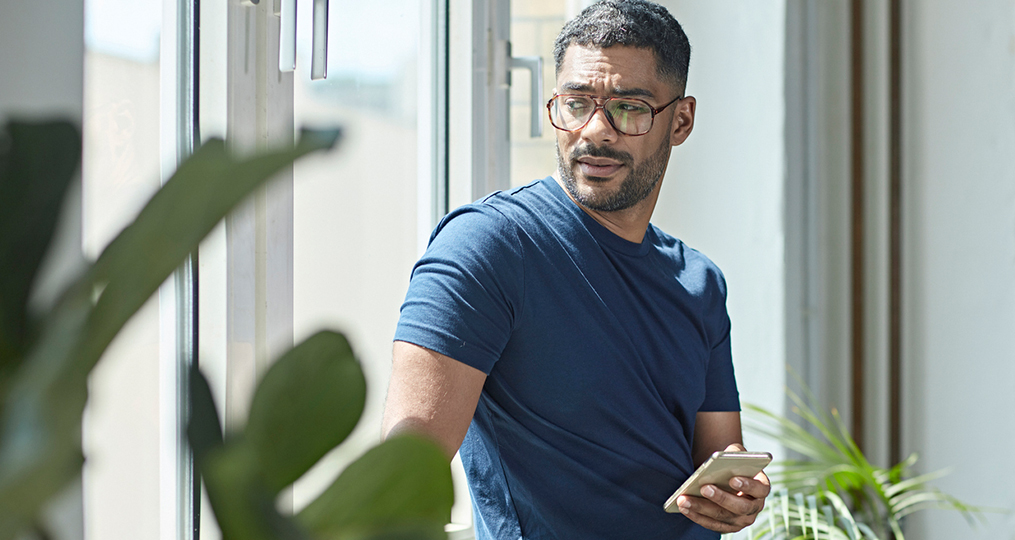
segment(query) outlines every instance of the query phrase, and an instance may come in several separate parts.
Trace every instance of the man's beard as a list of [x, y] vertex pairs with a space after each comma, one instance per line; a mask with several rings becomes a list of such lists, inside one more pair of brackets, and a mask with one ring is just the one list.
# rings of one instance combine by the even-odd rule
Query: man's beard
[[[566, 161], [562, 154], [557, 142], [557, 157], [559, 170], [565, 187], [575, 201], [588, 209], [605, 212], [624, 210], [632, 207], [650, 195], [660, 180], [667, 164], [670, 151], [669, 140], [664, 140], [658, 151], [649, 157], [635, 169], [633, 165], [633, 158], [629, 153], [619, 151], [607, 146], [598, 147], [587, 144], [576, 147]], [[597, 192], [593, 190], [580, 191], [574, 172], [574, 167], [577, 163], [577, 159], [584, 156], [611, 158], [622, 163], [629, 171], [618, 189], [613, 194]], [[607, 178], [587, 177], [589, 185], [606, 182]]]

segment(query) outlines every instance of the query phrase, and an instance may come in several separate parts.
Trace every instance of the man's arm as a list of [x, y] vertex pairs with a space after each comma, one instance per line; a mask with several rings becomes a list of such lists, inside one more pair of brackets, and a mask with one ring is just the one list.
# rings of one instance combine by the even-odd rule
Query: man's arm
[[407, 342], [395, 341], [393, 348], [393, 364], [382, 424], [382, 438], [403, 432], [419, 433], [432, 439], [442, 446], [450, 460], [458, 450], [468, 429], [486, 378], [483, 372], [437, 352]]
[[[752, 524], [764, 506], [764, 500], [770, 492], [769, 480], [763, 471], [753, 478], [735, 477], [730, 481], [730, 486], [739, 491], [738, 495], [731, 494], [712, 486], [704, 486], [701, 491], [704, 498], [683, 496], [678, 499], [678, 506], [683, 514], [693, 521], [709, 529], [723, 533], [736, 532]], [[695, 467], [700, 466], [714, 451], [744, 451], [739, 412], [702, 412], [697, 414], [692, 451]]]

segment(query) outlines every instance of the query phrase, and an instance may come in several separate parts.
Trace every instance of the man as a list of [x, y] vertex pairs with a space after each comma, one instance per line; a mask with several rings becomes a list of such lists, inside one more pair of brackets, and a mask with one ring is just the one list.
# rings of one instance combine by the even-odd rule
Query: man
[[696, 101], [684, 95], [690, 49], [682, 29], [663, 7], [641, 0], [608, 0], [589, 7], [563, 28], [555, 46], [557, 86], [547, 108], [557, 136], [558, 174], [508, 192], [499, 192], [452, 212], [439, 225], [424, 256], [415, 267], [395, 338], [393, 367], [383, 426], [385, 436], [402, 431], [422, 432], [442, 444], [450, 459], [459, 449], [468, 475], [478, 539], [711, 539], [752, 524], [769, 491], [767, 476], [732, 479], [737, 496], [708, 486], [701, 497], [681, 497], [681, 514], [666, 514], [661, 507], [670, 494], [715, 450], [742, 449], [738, 396], [733, 376], [723, 276], [710, 260], [649, 224], [672, 147], [681, 144], [692, 131]]

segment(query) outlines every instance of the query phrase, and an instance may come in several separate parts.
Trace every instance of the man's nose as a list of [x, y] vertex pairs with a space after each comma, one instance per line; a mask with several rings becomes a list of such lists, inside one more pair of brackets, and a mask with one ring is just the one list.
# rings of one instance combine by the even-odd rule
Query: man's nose
[[594, 143], [611, 142], [615, 141], [618, 135], [607, 117], [607, 113], [603, 107], [597, 107], [592, 116], [587, 123], [582, 129], [581, 134], [581, 138]]

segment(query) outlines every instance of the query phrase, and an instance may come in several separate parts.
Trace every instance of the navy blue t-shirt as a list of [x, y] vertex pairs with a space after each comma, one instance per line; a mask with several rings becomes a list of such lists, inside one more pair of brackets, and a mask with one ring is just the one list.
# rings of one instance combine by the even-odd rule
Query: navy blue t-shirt
[[449, 214], [434, 231], [428, 249], [414, 268], [395, 338], [436, 351], [489, 374], [461, 451], [470, 485], [478, 539], [714, 539], [720, 536], [662, 508], [664, 502], [693, 470], [691, 448], [696, 414], [701, 411], [739, 411], [739, 401], [731, 359], [725, 283], [720, 270], [707, 258], [651, 225], [640, 245], [618, 237], [581, 210], [551, 177], [508, 192], [498, 192]]

